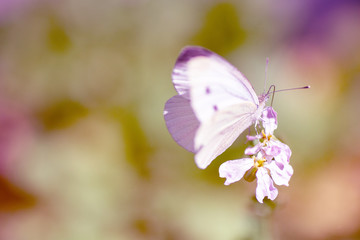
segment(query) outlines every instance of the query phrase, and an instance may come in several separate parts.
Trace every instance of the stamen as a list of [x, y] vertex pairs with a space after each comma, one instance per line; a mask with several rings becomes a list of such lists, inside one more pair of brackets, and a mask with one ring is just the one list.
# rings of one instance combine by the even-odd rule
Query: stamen
[[261, 133], [264, 139], [265, 137], [266, 139], [266, 135], [263, 129], [261, 132]]
[[266, 159], [264, 158], [260, 158], [262, 159], [258, 159], [255, 164], [255, 166], [256, 168], [263, 167], [265, 162], [266, 162]]

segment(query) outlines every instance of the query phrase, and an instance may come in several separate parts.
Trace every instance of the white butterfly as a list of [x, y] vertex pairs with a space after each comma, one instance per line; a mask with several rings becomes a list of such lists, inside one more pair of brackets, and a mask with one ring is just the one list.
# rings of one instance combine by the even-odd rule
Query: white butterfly
[[167, 101], [165, 105], [164, 116], [167, 127], [170, 133], [176, 142], [187, 150], [195, 153], [195, 161], [198, 167], [202, 169], [206, 168], [212, 161], [229, 147], [243, 131], [252, 125], [257, 123], [265, 106], [269, 93], [263, 94], [258, 97], [249, 81], [245, 78], [243, 74], [223, 58], [207, 49], [195, 46], [184, 47], [176, 62], [172, 75], [173, 84], [178, 94]]

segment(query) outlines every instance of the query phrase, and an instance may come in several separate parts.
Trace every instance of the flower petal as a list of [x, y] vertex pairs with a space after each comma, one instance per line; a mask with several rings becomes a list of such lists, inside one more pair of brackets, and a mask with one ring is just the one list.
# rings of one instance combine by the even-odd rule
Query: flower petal
[[265, 134], [268, 135], [272, 135], [274, 131], [277, 127], [277, 114], [275, 110], [271, 107], [268, 107], [264, 109], [262, 113], [262, 120], [263, 126], [265, 130]]
[[274, 144], [273, 145], [271, 139], [270, 142], [269, 146], [264, 147], [263, 149], [266, 155], [275, 157], [276, 156], [280, 154], [282, 149], [278, 146]]
[[257, 180], [256, 197], [259, 202], [262, 203], [264, 198], [267, 197], [272, 200], [273, 200], [277, 197], [278, 193], [278, 189], [274, 186], [273, 181], [270, 177], [268, 173], [266, 168], [262, 167], [260, 168], [259, 168], [256, 174]]
[[255, 146], [246, 148], [245, 150], [245, 154], [248, 155], [254, 155], [259, 152], [262, 145], [261, 143], [257, 144]]
[[267, 159], [270, 159], [275, 158], [276, 161], [284, 165], [289, 163], [292, 152], [288, 145], [287, 145], [283, 143], [278, 140], [274, 140], [273, 138], [267, 143], [269, 144], [261, 149], [264, 154], [265, 154]]
[[271, 143], [270, 143], [272, 146], [277, 148], [281, 150], [280, 151], [278, 154], [274, 155], [273, 155], [276, 161], [281, 163], [284, 164], [288, 164], [290, 160], [291, 154], [292, 154], [291, 150], [288, 145], [285, 144], [279, 141], [271, 141]]
[[232, 160], [222, 163], [219, 168], [219, 173], [220, 177], [225, 178], [226, 178], [225, 185], [228, 185], [235, 182], [240, 180], [244, 175], [246, 171], [250, 169], [254, 164], [254, 160], [251, 158], [244, 158], [242, 159]]
[[246, 136], [247, 140], [248, 141], [252, 141], [257, 140], [261, 138], [259, 135], [251, 136], [252, 135], [248, 135]]
[[277, 185], [282, 185], [289, 186], [289, 182], [291, 177], [293, 174], [293, 167], [292, 169], [291, 165], [287, 164], [279, 166], [279, 163], [273, 161], [265, 167], [270, 170], [271, 177]]

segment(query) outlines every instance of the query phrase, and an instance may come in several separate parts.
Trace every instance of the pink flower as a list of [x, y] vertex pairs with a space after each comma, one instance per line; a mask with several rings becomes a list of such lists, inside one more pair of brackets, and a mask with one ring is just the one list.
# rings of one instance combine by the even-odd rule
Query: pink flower
[[278, 196], [278, 191], [274, 184], [280, 185], [284, 185], [288, 186], [289, 181], [293, 173], [293, 169], [289, 164], [283, 165], [279, 164], [268, 156], [264, 155], [260, 152], [259, 152], [256, 157], [233, 160], [225, 162], [220, 166], [219, 171], [220, 177], [226, 178], [225, 185], [228, 185], [237, 181], [243, 178], [248, 181], [252, 181], [257, 179], [256, 197], [259, 202], [262, 203], [264, 198], [267, 197], [271, 200], [274, 200]]
[[261, 118], [264, 129], [261, 133], [254, 136], [247, 136], [247, 139], [251, 141], [259, 141], [254, 147], [248, 147], [245, 151], [245, 155], [252, 155], [252, 158], [245, 158], [227, 161], [220, 166], [219, 171], [220, 177], [226, 178], [225, 185], [228, 185], [237, 181], [243, 178], [248, 181], [252, 181], [257, 179], [256, 198], [261, 204], [266, 196], [271, 200], [273, 200], [278, 196], [278, 191], [274, 184], [288, 186], [290, 179], [293, 174], [293, 169], [289, 163], [291, 152], [290, 148], [285, 144], [279, 141], [273, 134], [274, 131], [277, 127], [277, 114], [271, 107], [267, 107], [263, 112]]
[[245, 151], [245, 155], [254, 155], [261, 151], [263, 155], [272, 156], [278, 163], [283, 165], [289, 163], [291, 154], [292, 154], [290, 148], [285, 144], [278, 140], [273, 134], [274, 131], [277, 127], [277, 114], [272, 107], [267, 107], [262, 114], [262, 122], [264, 129], [261, 133], [254, 136], [247, 136], [247, 139], [252, 141], [256, 140], [260, 141], [256, 145], [252, 147], [248, 147]]
[[275, 110], [271, 107], [266, 107], [263, 111], [260, 119], [261, 119], [264, 130], [261, 133], [254, 136], [249, 136], [248, 134], [247, 139], [248, 141], [252, 141], [256, 140], [265, 139], [266, 137], [270, 137], [269, 138], [273, 135], [274, 130], [277, 128], [277, 114]]

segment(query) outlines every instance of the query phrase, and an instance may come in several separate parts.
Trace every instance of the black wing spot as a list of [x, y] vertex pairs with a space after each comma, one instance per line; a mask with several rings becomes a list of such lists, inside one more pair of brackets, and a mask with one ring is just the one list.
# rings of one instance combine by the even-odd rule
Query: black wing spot
[[213, 105], [213, 109], [216, 111], [218, 111], [218, 109], [217, 105]]
[[206, 94], [210, 94], [211, 92], [209, 87], [206, 87], [206, 91], [205, 89]]

